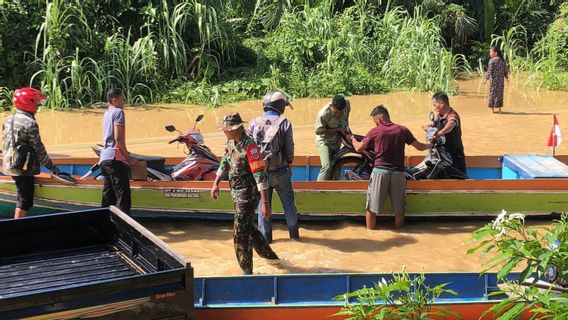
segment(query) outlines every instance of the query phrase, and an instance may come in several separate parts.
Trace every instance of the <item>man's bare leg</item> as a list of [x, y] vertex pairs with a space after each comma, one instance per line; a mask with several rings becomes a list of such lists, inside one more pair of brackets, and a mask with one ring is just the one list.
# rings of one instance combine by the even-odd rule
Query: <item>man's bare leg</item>
[[376, 213], [366, 210], [366, 225], [367, 229], [374, 229], [376, 225]]
[[402, 214], [396, 214], [395, 217], [395, 227], [398, 228], [402, 228], [404, 225], [405, 220], [405, 216], [403, 212]]
[[16, 208], [14, 215], [14, 217], [15, 219], [22, 218], [27, 216], [27, 210], [24, 210], [20, 208]]

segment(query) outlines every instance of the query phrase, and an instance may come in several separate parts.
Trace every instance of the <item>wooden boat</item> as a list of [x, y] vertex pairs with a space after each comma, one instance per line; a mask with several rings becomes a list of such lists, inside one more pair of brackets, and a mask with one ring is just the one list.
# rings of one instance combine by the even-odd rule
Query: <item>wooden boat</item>
[[[469, 180], [432, 180], [408, 181], [407, 216], [455, 216], [472, 215], [476, 216], [495, 215], [503, 209], [532, 215], [558, 213], [568, 209], [568, 178], [544, 178], [509, 180], [501, 179], [503, 169], [498, 156], [476, 156], [467, 158]], [[132, 181], [133, 208], [132, 215], [140, 217], [170, 217], [181, 218], [190, 217], [220, 219], [232, 217], [232, 204], [226, 181], [221, 184], [221, 198], [215, 201], [209, 197], [210, 181], [183, 181], [169, 182], [147, 181]], [[331, 181], [319, 182], [313, 181], [319, 171], [319, 157], [305, 156], [295, 158], [293, 170], [293, 184], [300, 218], [319, 219], [360, 216], [364, 215], [367, 181]], [[64, 185], [50, 178], [49, 174], [42, 174], [37, 177], [36, 196], [30, 215], [98, 207], [100, 203], [102, 182], [98, 180], [79, 180], [75, 186]], [[2, 176], [0, 180], [0, 212], [6, 216], [13, 210], [16, 199], [15, 186], [11, 178]], [[54, 161], [62, 170], [77, 176], [84, 174], [97, 158], [61, 158]], [[406, 166], [413, 166], [421, 161], [422, 157], [406, 157]], [[176, 165], [182, 158], [167, 158], [166, 165]], [[273, 204], [275, 213], [283, 211], [279, 202], [276, 198]], [[559, 156], [558, 160], [568, 164], [568, 156]], [[387, 204], [386, 212], [390, 210]]]
[[[345, 317], [331, 316], [339, 311], [345, 301], [333, 301], [333, 297], [365, 287], [371, 287], [383, 278], [387, 281], [393, 277], [388, 274], [305, 274], [301, 275], [271, 275], [224, 277], [196, 277], [194, 284], [195, 319], [238, 320], [245, 319], [249, 320], [262, 319], [285, 320], [283, 319], [310, 320], [345, 319]], [[442, 306], [450, 309], [461, 315], [463, 319], [480, 319], [481, 314], [505, 297], [489, 294], [498, 290], [496, 274], [458, 273], [426, 273], [426, 285], [433, 286], [448, 282], [447, 289], [453, 289], [458, 295], [443, 295], [434, 303], [433, 308]], [[521, 319], [529, 319], [530, 315], [527, 311]], [[518, 274], [514, 274], [511, 279], [518, 278]], [[458, 319], [452, 315], [446, 319]]]

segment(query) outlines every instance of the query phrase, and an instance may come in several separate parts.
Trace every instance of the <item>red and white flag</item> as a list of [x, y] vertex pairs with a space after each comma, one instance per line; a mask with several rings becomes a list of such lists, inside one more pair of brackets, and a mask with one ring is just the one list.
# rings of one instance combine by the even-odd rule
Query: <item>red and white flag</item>
[[550, 133], [548, 140], [547, 146], [551, 149], [552, 149], [560, 145], [562, 141], [562, 136], [559, 125], [556, 115], [553, 115], [553, 126]]

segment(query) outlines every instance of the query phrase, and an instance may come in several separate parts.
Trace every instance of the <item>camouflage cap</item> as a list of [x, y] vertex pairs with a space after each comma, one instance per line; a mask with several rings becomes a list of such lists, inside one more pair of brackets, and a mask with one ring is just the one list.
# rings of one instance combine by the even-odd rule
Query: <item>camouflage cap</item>
[[238, 128], [243, 126], [244, 123], [239, 113], [233, 113], [223, 117], [223, 121], [220, 127], [220, 129], [224, 130], [225, 131], [230, 131], [238, 129]]

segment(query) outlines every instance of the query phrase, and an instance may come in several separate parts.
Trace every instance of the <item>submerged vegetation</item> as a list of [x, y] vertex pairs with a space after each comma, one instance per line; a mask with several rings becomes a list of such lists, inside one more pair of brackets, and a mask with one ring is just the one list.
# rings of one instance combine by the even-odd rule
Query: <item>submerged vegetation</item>
[[472, 69], [486, 66], [488, 46], [492, 43], [502, 46], [513, 71], [529, 71], [529, 81], [540, 87], [568, 90], [568, 5], [565, 1], [531, 0], [476, 1], [392, 0], [264, 0], [250, 1], [228, 0], [6, 0], [0, 2], [0, 87], [9, 88], [0, 90], [0, 104], [7, 105], [6, 93], [18, 86], [36, 85], [49, 95], [49, 108], [56, 109], [86, 106], [101, 101], [109, 87], [123, 87], [131, 103], [174, 102], [217, 105], [233, 101], [260, 97], [269, 89], [277, 88], [294, 97], [325, 96], [336, 94], [366, 94], [395, 90], [444, 91], [455, 92], [455, 78], [470, 73]]

